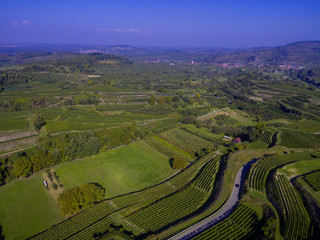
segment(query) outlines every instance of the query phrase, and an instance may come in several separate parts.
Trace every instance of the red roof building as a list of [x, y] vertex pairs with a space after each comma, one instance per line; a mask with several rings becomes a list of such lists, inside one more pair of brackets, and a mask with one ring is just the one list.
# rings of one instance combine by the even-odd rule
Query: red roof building
[[233, 140], [234, 143], [241, 143], [241, 138], [239, 137], [235, 138]]

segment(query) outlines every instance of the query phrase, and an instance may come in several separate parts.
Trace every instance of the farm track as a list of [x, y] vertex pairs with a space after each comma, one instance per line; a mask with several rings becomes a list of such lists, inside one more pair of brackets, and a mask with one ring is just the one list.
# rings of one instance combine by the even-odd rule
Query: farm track
[[49, 108], [56, 107], [65, 101], [63, 100], [57, 103], [53, 104], [52, 104], [46, 107]]
[[16, 140], [28, 137], [31, 137], [37, 135], [37, 132], [33, 131], [29, 131], [25, 132], [16, 133], [1, 135], [0, 138], [0, 143], [10, 141]]
[[223, 111], [229, 108], [230, 107], [225, 107], [227, 108], [217, 109], [219, 110], [214, 110], [211, 112], [201, 116], [197, 117], [197, 119], [199, 119], [206, 118], [206, 117], [211, 115], [212, 114], [222, 111]]
[[24, 148], [13, 151], [6, 153], [0, 155], [0, 158], [12, 155], [14, 153], [25, 150], [32, 148], [34, 146], [30, 146], [25, 148]]

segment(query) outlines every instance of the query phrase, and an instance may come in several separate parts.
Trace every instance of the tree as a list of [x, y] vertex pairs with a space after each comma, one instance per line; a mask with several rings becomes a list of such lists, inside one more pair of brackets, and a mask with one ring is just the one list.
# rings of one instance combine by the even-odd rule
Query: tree
[[159, 92], [165, 93], [169, 92], [168, 91], [166, 88], [162, 87], [159, 89]]
[[175, 155], [171, 160], [170, 158], [170, 163], [172, 168], [176, 170], [177, 169], [181, 169], [186, 167], [187, 165], [187, 161], [182, 157], [178, 155]]
[[160, 104], [164, 104], [166, 101], [165, 97], [159, 97], [158, 100], [159, 105]]
[[165, 102], [167, 103], [171, 103], [172, 101], [172, 97], [168, 96], [165, 97]]
[[33, 169], [32, 163], [28, 157], [26, 156], [22, 156], [15, 160], [13, 165], [14, 167], [14, 171], [13, 169], [14, 174], [18, 177], [23, 176], [21, 177], [26, 177], [32, 174], [32, 167]]
[[198, 91], [195, 96], [195, 97], [198, 101], [201, 97], [200, 93]]
[[0, 166], [0, 186], [4, 184], [5, 184], [6, 180], [6, 179], [8, 176], [8, 172], [6, 167], [4, 166]]
[[248, 135], [248, 137], [249, 141], [253, 142], [257, 140], [258, 140], [258, 139], [260, 135], [259, 131], [254, 127], [250, 128]]
[[5, 237], [2, 233], [2, 226], [0, 224], [0, 240], [5, 240]]
[[155, 95], [152, 94], [149, 99], [148, 102], [150, 105], [154, 105], [156, 103], [156, 99]]
[[175, 96], [172, 98], [172, 102], [179, 102], [180, 100], [181, 99], [177, 96]]
[[262, 121], [259, 121], [256, 126], [256, 128], [260, 133], [264, 131], [266, 128], [266, 124], [261, 122]]
[[182, 120], [182, 123], [187, 124], [194, 124], [196, 121], [196, 117], [192, 115], [190, 115], [186, 117]]
[[77, 186], [64, 191], [59, 195], [57, 200], [59, 205], [60, 205], [60, 210], [63, 215], [71, 215], [76, 213], [89, 207], [94, 205], [94, 204], [103, 200], [105, 195], [105, 190], [101, 185], [94, 183], [90, 183], [81, 186]]
[[34, 125], [36, 131], [39, 131], [43, 125], [44, 126], [46, 124], [43, 117], [38, 114], [36, 114], [32, 117], [32, 121]]

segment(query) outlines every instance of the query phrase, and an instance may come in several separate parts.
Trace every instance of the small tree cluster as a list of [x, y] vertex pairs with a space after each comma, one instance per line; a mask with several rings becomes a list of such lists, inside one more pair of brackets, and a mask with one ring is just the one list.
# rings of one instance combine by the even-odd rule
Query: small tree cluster
[[91, 183], [71, 188], [65, 191], [59, 195], [58, 200], [57, 200], [60, 206], [60, 210], [63, 215], [71, 215], [76, 213], [89, 207], [94, 205], [94, 204], [103, 200], [105, 195], [105, 189], [100, 186], [100, 185], [94, 183]]
[[188, 162], [182, 157], [178, 155], [175, 155], [171, 160], [170, 158], [170, 163], [172, 168], [176, 170], [177, 169], [182, 169], [186, 167]]
[[44, 126], [46, 124], [43, 117], [37, 114], [32, 117], [32, 121], [36, 131], [39, 131], [43, 125]]

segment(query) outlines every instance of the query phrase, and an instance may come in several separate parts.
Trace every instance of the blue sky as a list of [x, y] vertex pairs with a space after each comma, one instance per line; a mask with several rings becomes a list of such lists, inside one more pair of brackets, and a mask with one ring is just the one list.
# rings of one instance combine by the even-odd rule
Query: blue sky
[[100, 44], [105, 45], [124, 44], [136, 46], [202, 47], [237, 47], [272, 46], [281, 45], [297, 41], [312, 40], [320, 40], [320, 0], [268, 0], [264, 1], [252, 0], [147, 0], [90, 0], [86, 1], [62, 0], [0, 0], [0, 43], [48, 43], [71, 44]]

